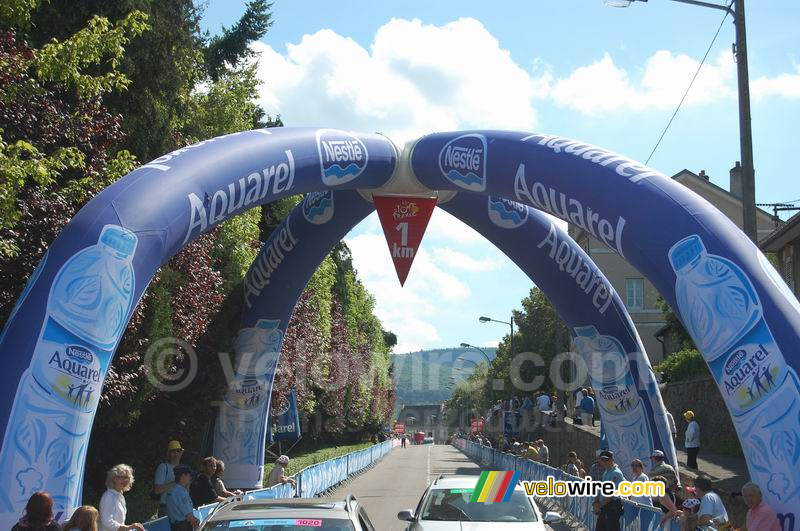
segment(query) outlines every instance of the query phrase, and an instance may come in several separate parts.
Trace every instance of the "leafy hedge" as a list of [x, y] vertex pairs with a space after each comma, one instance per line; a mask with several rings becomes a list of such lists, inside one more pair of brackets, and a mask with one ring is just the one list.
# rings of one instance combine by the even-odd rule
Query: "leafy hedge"
[[686, 349], [674, 353], [670, 355], [660, 364], [655, 367], [655, 371], [662, 373], [662, 382], [672, 382], [696, 379], [709, 376], [710, 374], [707, 364], [698, 351], [694, 349]]

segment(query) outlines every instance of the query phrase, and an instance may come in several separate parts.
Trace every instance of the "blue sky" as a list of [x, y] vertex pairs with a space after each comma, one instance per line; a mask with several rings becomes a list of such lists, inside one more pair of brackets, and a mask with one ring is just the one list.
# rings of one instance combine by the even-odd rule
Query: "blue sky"
[[[261, 102], [266, 111], [292, 126], [330, 126], [361, 131], [382, 131], [399, 143], [432, 131], [477, 128], [529, 130], [577, 138], [646, 162], [723, 19], [723, 12], [664, 0], [637, 2], [625, 9], [606, 7], [601, 0], [535, 0], [498, 2], [434, 0], [397, 2], [274, 0], [274, 26], [255, 48], [260, 52]], [[461, 342], [491, 346], [509, 329], [501, 324], [477, 322], [480, 314], [506, 321], [532, 286], [532, 282], [490, 244], [456, 220], [437, 209], [404, 289], [399, 287], [376, 216], [370, 217], [347, 236], [361, 278], [377, 299], [377, 312], [386, 327], [398, 333], [398, 352], [456, 346]], [[795, 0], [747, 2], [747, 24], [757, 203], [785, 202], [800, 199], [800, 177], [794, 157], [800, 135], [800, 3]], [[649, 165], [670, 176], [686, 168], [696, 173], [704, 169], [715, 183], [728, 189], [728, 170], [739, 157], [736, 70], [731, 51], [735, 28], [728, 17], [691, 91]], [[213, 33], [234, 23], [245, 10], [241, 0], [209, 0], [203, 26]]]

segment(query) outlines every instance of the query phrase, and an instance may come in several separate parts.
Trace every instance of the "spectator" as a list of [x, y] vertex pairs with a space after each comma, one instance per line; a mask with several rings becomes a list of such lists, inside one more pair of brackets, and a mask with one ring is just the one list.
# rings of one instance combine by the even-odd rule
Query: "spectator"
[[158, 517], [162, 517], [167, 515], [166, 507], [167, 493], [172, 489], [175, 484], [174, 479], [174, 468], [179, 464], [184, 451], [179, 441], [173, 440], [168, 443], [166, 461], [160, 463], [155, 472], [154, 481], [154, 491], [159, 497]]
[[191, 499], [189, 493], [188, 488], [191, 482], [192, 472], [189, 467], [182, 465], [174, 466], [174, 482], [173, 486], [166, 495], [167, 509], [171, 531], [190, 531], [199, 525], [199, 520], [194, 516]]
[[596, 450], [596, 459], [590, 468], [589, 475], [593, 481], [601, 481], [605, 470], [600, 459], [600, 455], [603, 450]]
[[493, 414], [502, 410], [503, 408], [502, 402], [501, 400], [497, 400], [495, 404], [492, 408], [492, 414]]
[[583, 425], [588, 426], [593, 425], [592, 422], [595, 402], [593, 397], [587, 393], [583, 398], [580, 404], [581, 414], [581, 421]]
[[285, 455], [280, 455], [276, 461], [274, 466], [269, 475], [266, 487], [271, 487], [276, 485], [289, 483], [295, 487], [296, 483], [294, 479], [285, 475], [285, 470], [289, 463], [289, 457]]
[[211, 477], [216, 473], [216, 459], [211, 456], [202, 459], [201, 469], [201, 473], [196, 476], [190, 485], [190, 495], [194, 507], [200, 507], [212, 503], [224, 501], [226, 499], [216, 494]]
[[234, 496], [238, 496], [242, 494], [242, 490], [228, 491], [226, 488], [223, 481], [225, 470], [225, 465], [223, 461], [219, 459], [216, 459], [216, 469], [214, 474], [211, 478], [215, 493], [219, 496], [226, 498]]
[[665, 410], [668, 427], [672, 437], [673, 441], [677, 441], [677, 430], [673, 415], [667, 410]]
[[[700, 501], [700, 503], [695, 524], [699, 526], [724, 524], [728, 522], [728, 515], [720, 496], [712, 491], [711, 481], [707, 478], [703, 477], [697, 477], [694, 482], [697, 497]], [[693, 524], [690, 520], [689, 525]]]
[[546, 393], [542, 393], [537, 397], [537, 402], [538, 408], [541, 412], [550, 410], [552, 406], [550, 398]]
[[577, 459], [575, 463], [576, 466], [579, 472], [579, 476], [581, 479], [585, 479], [587, 474], [582, 461], [583, 460]]
[[668, 483], [668, 480], [662, 476], [654, 476], [650, 479], [655, 482], [661, 482], [664, 486], [664, 496], [656, 497], [652, 498], [652, 504], [657, 508], [661, 510], [664, 515], [661, 520], [660, 524], [663, 528], [667, 521], [677, 517], [679, 515], [678, 506], [682, 501], [674, 493], [671, 489]]
[[54, 521], [52, 508], [53, 504], [52, 497], [46, 492], [39, 491], [32, 494], [27, 503], [22, 518], [12, 527], [12, 531], [62, 531], [58, 523]]
[[77, 508], [73, 513], [69, 520], [63, 524], [63, 531], [98, 531], [98, 510], [91, 506], [86, 505]]
[[599, 412], [598, 408], [598, 404], [592, 387], [587, 387], [587, 394], [592, 400], [593, 408], [591, 412], [591, 426], [594, 427], [596, 418]]
[[700, 449], [700, 428], [695, 418], [694, 414], [690, 409], [683, 414], [688, 423], [688, 424], [685, 434], [685, 446], [687, 453], [687, 467], [698, 471], [697, 457]]
[[584, 389], [580, 387], [573, 391], [573, 397], [574, 401], [573, 414], [574, 417], [580, 417], [581, 409], [581, 403], [585, 395]]
[[127, 509], [124, 493], [130, 491], [134, 481], [133, 470], [129, 465], [119, 464], [108, 470], [105, 483], [107, 489], [101, 497], [99, 507], [99, 531], [127, 531], [132, 530], [145, 531], [141, 523], [125, 524]]
[[558, 418], [559, 422], [563, 422], [565, 417], [567, 414], [567, 409], [565, 404], [563, 400], [556, 395], [551, 396], [552, 406], [554, 411]]
[[684, 512], [680, 515], [679, 520], [680, 526], [682, 531], [691, 531], [696, 530], [697, 514], [700, 504], [700, 500], [693, 498], [685, 499], [681, 506]]
[[537, 461], [538, 449], [534, 442], [527, 442], [528, 449], [525, 455], [525, 458], [532, 461]]
[[[595, 531], [620, 531], [620, 519], [623, 513], [623, 508], [622, 501], [617, 497], [605, 497], [601, 495], [595, 501], [593, 505], [594, 511], [598, 516]], [[599, 459], [604, 469], [602, 480], [612, 482], [618, 487], [625, 478], [618, 466], [613, 462], [614, 453], [608, 450], [603, 450], [600, 454]]]
[[525, 396], [522, 403], [521, 408], [521, 409], [525, 411], [529, 411], [533, 409], [534, 405], [533, 406], [533, 402], [529, 396]]
[[782, 531], [774, 510], [763, 501], [762, 492], [756, 484], [748, 482], [742, 488], [742, 495], [748, 508], [746, 519], [746, 526], [738, 531]]
[[[646, 482], [650, 481], [649, 477], [644, 473], [643, 462], [638, 459], [633, 459], [630, 466], [633, 472], [633, 478], [630, 482]], [[650, 496], [631, 496], [631, 501], [644, 505], [648, 505], [652, 506], [652, 502]]]
[[675, 489], [678, 485], [678, 480], [676, 472], [674, 468], [664, 461], [664, 453], [660, 450], [654, 450], [651, 456], [651, 465], [650, 474], [653, 476], [661, 476], [665, 478], [670, 489]]
[[568, 474], [573, 476], [580, 477], [580, 471], [577, 465], [577, 454], [573, 451], [569, 451], [567, 458], [567, 463], [562, 466], [561, 469]]
[[549, 450], [542, 439], [538, 439], [535, 443], [537, 449], [537, 453], [535, 461], [542, 463], [549, 466]]

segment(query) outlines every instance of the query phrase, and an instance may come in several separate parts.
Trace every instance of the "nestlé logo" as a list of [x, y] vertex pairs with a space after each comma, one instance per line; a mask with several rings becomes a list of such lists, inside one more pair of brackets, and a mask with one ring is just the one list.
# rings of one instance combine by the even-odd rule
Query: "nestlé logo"
[[479, 192], [485, 191], [486, 185], [487, 144], [484, 136], [477, 134], [466, 134], [451, 140], [441, 151], [439, 157], [439, 166], [444, 177], [463, 189]]
[[368, 160], [368, 153], [365, 144], [356, 136], [344, 131], [329, 129], [322, 129], [317, 132], [317, 143], [320, 160], [323, 183], [328, 186], [337, 186], [348, 182], [359, 176], [365, 170]]

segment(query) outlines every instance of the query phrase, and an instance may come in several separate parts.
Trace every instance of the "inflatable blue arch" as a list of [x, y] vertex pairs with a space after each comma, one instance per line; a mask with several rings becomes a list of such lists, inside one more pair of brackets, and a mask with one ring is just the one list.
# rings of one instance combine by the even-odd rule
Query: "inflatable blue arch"
[[[239, 343], [240, 379], [225, 398], [242, 405], [241, 395], [270, 384], [287, 319], [303, 286], [331, 244], [300, 245], [325, 229], [324, 218], [336, 214], [336, 202], [356, 204], [359, 199], [333, 190], [363, 190], [414, 194], [460, 192], [442, 205], [491, 239], [541, 285], [572, 330], [575, 344], [597, 382], [631, 383], [638, 388], [618, 413], [643, 411], [641, 416], [618, 414], [621, 440], [629, 433], [652, 448], [663, 445], [663, 408], [638, 338], [617, 296], [586, 256], [562, 233], [531, 209], [547, 212], [582, 229], [615, 250], [642, 272], [678, 312], [705, 358], [727, 404], [743, 446], [752, 479], [761, 486], [767, 501], [780, 513], [785, 529], [794, 529], [800, 501], [800, 387], [798, 383], [800, 306], [765, 257], [729, 220], [706, 201], [658, 172], [617, 154], [578, 141], [547, 135], [493, 131], [430, 134], [409, 145], [402, 154], [383, 136], [328, 129], [286, 128], [235, 133], [179, 149], [139, 168], [99, 194], [79, 212], [52, 245], [31, 278], [0, 336], [0, 353], [5, 369], [0, 377], [0, 427], [3, 443], [0, 453], [0, 524], [13, 525], [32, 491], [47, 490], [65, 512], [80, 504], [84, 462], [95, 410], [110, 361], [133, 310], [158, 267], [197, 236], [242, 211], [292, 194], [323, 192], [306, 198], [301, 207], [315, 231], [296, 231], [290, 221], [270, 239], [248, 273], [244, 289], [254, 301], [271, 288], [285, 293], [281, 308], [261, 307], [247, 312]], [[556, 286], [583, 291], [584, 310], [559, 301]], [[294, 248], [302, 268], [294, 278], [278, 279], [282, 263], [293, 259]], [[241, 461], [247, 474], [247, 459], [263, 460], [259, 429], [252, 431], [255, 451]], [[268, 400], [251, 401], [253, 414], [268, 406]], [[372, 207], [364, 200], [353, 216], [366, 215]], [[259, 363], [249, 350], [272, 353]], [[233, 445], [215, 434], [215, 443]], [[608, 362], [623, 356], [628, 364]]]

